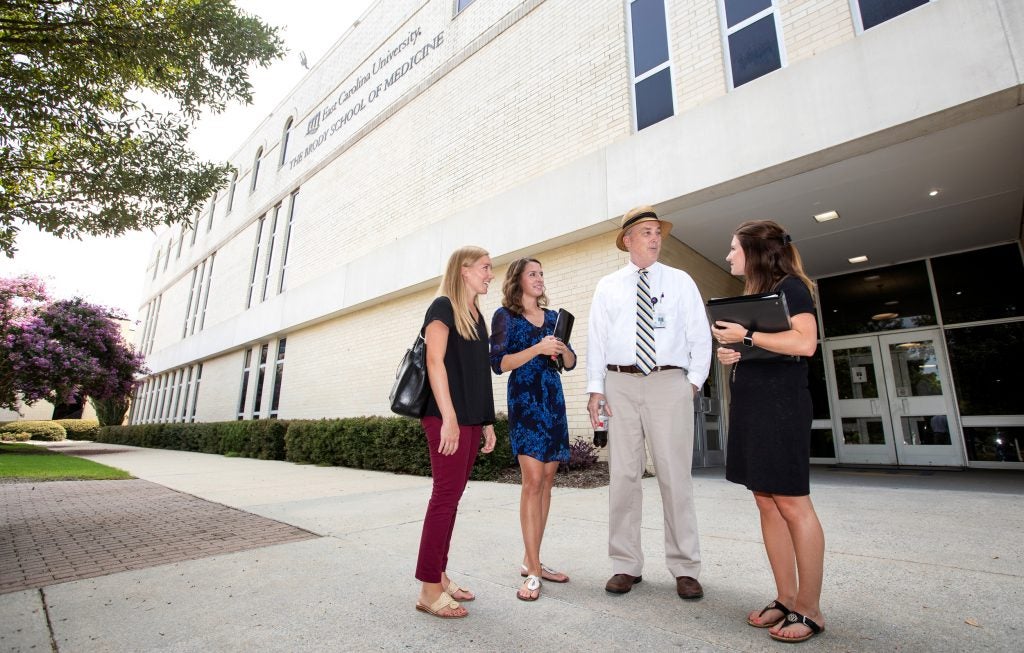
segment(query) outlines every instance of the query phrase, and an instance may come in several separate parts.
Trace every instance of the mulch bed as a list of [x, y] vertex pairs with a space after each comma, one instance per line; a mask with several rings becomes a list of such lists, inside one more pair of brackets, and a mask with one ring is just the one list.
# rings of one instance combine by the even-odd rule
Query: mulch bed
[[[555, 477], [555, 487], [585, 489], [607, 486], [609, 481], [607, 462], [599, 462], [586, 469], [580, 469], [563, 472], [559, 471]], [[503, 471], [495, 481], [503, 483], [521, 484], [521, 475], [519, 467], [516, 465]]]

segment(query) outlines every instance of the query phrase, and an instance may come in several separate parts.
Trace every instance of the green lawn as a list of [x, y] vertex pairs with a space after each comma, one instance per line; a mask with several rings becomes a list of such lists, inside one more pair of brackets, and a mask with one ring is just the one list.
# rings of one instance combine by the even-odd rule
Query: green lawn
[[40, 446], [16, 443], [1, 443], [0, 448], [0, 478], [12, 478], [43, 481], [52, 480], [118, 480], [133, 478], [127, 472], [87, 460], [52, 451]]

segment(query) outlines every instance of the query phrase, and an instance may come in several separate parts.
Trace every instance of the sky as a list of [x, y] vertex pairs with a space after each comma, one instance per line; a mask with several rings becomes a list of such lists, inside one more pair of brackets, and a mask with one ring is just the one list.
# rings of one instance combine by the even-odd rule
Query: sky
[[[225, 161], [307, 72], [301, 67], [299, 53], [304, 52], [310, 67], [320, 60], [337, 40], [376, 0], [236, 0], [234, 4], [246, 12], [260, 16], [265, 22], [281, 28], [287, 54], [269, 68], [252, 70], [249, 77], [254, 89], [252, 105], [231, 105], [223, 114], [203, 116], [196, 128], [190, 143], [201, 158], [213, 161]], [[55, 238], [32, 227], [18, 225], [22, 228], [16, 242], [17, 252], [12, 260], [0, 254], [0, 277], [34, 274], [46, 280], [51, 295], [56, 298], [82, 297], [90, 302], [120, 309], [135, 320], [142, 297], [145, 269], [155, 234], [147, 230], [112, 238], [83, 237], [81, 241]]]

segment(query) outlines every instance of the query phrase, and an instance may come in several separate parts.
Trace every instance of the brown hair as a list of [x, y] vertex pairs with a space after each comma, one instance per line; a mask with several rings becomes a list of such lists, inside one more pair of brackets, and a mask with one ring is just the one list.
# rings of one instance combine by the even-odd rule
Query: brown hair
[[[523, 291], [520, 279], [527, 265], [532, 262], [542, 265], [537, 259], [525, 257], [512, 262], [508, 267], [502, 287], [503, 295], [502, 306], [518, 315], [522, 315], [524, 308], [522, 304]], [[549, 303], [545, 293], [537, 299], [539, 308], [543, 308]]]
[[814, 286], [804, 271], [799, 253], [791, 238], [779, 224], [771, 220], [745, 221], [733, 232], [742, 247], [745, 259], [744, 274], [746, 295], [772, 291], [787, 276], [793, 276], [802, 282], [814, 296]]
[[[477, 324], [473, 319], [470, 307], [469, 292], [461, 273], [462, 268], [471, 266], [484, 256], [488, 255], [487, 251], [479, 247], [473, 246], [465, 246], [453, 252], [448, 261], [439, 289], [439, 296], [447, 296], [452, 304], [457, 332], [464, 340], [478, 340]], [[480, 314], [478, 297], [474, 297], [472, 303]]]

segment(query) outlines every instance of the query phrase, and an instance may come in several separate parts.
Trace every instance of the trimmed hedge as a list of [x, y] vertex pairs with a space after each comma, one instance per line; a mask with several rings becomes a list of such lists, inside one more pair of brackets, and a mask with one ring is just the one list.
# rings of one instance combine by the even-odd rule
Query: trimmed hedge
[[13, 432], [15, 431], [0, 431], [0, 442], [23, 442], [28, 440], [32, 437], [30, 433], [23, 431]]
[[169, 449], [274, 460], [283, 460], [285, 456], [285, 434], [289, 422], [278, 420], [253, 420], [249, 421], [199, 423], [174, 423], [101, 427], [95, 440], [99, 442], [154, 448]]
[[65, 430], [68, 439], [73, 440], [94, 440], [99, 430], [99, 422], [96, 420], [72, 419], [65, 419], [61, 420], [54, 420], [54, 422], [62, 426]]
[[[260, 420], [200, 423], [176, 423], [102, 427], [94, 439], [99, 442], [280, 460], [298, 463], [348, 467], [425, 476], [430, 476], [429, 453], [424, 432], [418, 421], [400, 417], [361, 417], [356, 418], [313, 420]], [[501, 420], [495, 426], [497, 442], [493, 453], [478, 455], [471, 478], [478, 480], [495, 479], [500, 472], [513, 464], [507, 421]]]
[[33, 440], [50, 441], [61, 441], [66, 439], [67, 433], [65, 429], [60, 423], [50, 420], [42, 421], [27, 420], [23, 421], [10, 422], [0, 426], [0, 431], [4, 432], [15, 433], [28, 432]]

